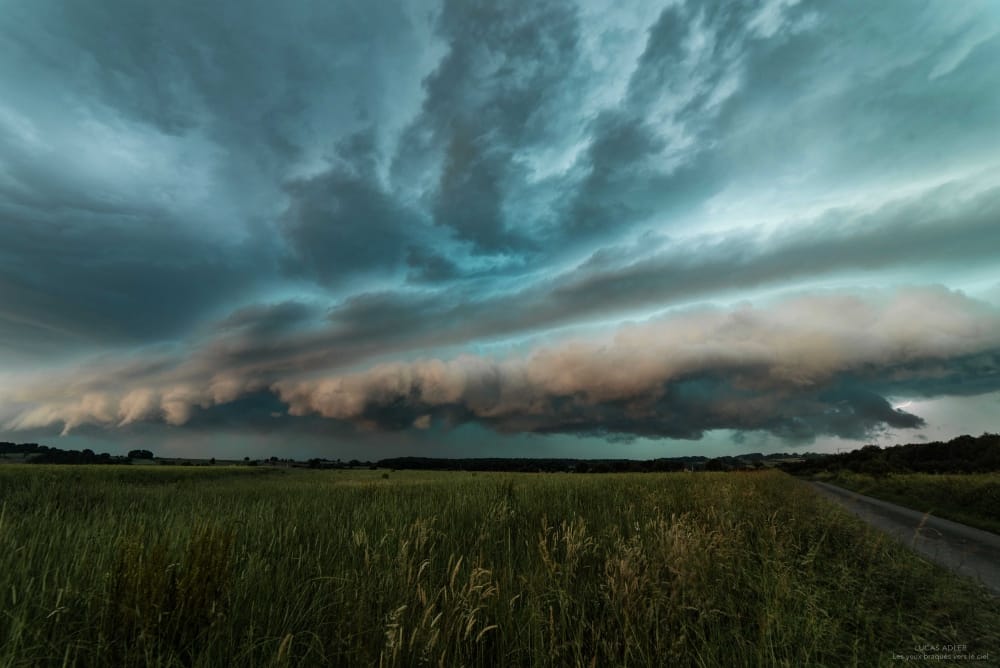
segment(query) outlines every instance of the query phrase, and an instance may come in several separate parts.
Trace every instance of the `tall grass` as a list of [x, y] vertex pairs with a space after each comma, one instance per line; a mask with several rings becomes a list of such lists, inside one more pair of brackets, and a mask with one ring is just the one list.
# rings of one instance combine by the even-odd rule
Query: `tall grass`
[[870, 531], [797, 481], [778, 472], [745, 474], [541, 475], [437, 473], [323, 472], [274, 472], [246, 469], [0, 467], [0, 666], [419, 666], [572, 665], [601, 666], [890, 665], [893, 655], [923, 644], [961, 643], [987, 651], [1000, 649], [1000, 604]]
[[1000, 534], [1000, 473], [953, 474], [895, 473], [877, 477], [848, 471], [841, 471], [834, 474], [820, 474], [817, 478], [861, 493], [990, 531]]

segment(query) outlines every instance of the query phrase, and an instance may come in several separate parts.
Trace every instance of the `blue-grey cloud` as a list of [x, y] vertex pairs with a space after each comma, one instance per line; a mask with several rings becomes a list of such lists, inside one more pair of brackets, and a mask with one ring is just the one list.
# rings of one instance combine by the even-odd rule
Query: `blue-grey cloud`
[[286, 262], [290, 274], [303, 272], [324, 284], [329, 284], [355, 276], [373, 275], [393, 271], [401, 265], [408, 249], [414, 244], [411, 238], [421, 223], [420, 215], [399, 202], [381, 187], [375, 175], [374, 137], [368, 132], [353, 137], [339, 156], [344, 163], [315, 176], [289, 182], [285, 187], [289, 197], [289, 205], [281, 220], [282, 230], [293, 252]]
[[[264, 2], [82, 4], [40, 0], [6, 8], [0, 19], [0, 378], [0, 421], [22, 429], [137, 428], [147, 422], [191, 425], [287, 424], [254, 418], [318, 376], [363, 378], [381, 365], [482, 355], [482, 350], [533, 349], [535, 339], [561, 351], [561, 341], [697, 303], [722, 304], [779, 293], [937, 285], [982, 296], [995, 287], [1000, 207], [1000, 14], [991, 2], [868, 5], [787, 0], [584, 3], [567, 0], [503, 3], [418, 0], [384, 5], [303, 1], [280, 7]], [[875, 365], [873, 373], [846, 366], [807, 392], [768, 387], [756, 414], [720, 413], [719, 406], [756, 405], [740, 380], [754, 375], [742, 366], [711, 365], [650, 387], [648, 418], [639, 419], [634, 398], [587, 402], [544, 391], [545, 411], [484, 415], [478, 394], [447, 405], [372, 398], [359, 413], [332, 421], [388, 427], [474, 422], [502, 432], [697, 436], [713, 429], [758, 430], [786, 439], [828, 434], [857, 439], [880, 428], [918, 428], [920, 419], [892, 409], [889, 396], [972, 396], [994, 391], [995, 350], [986, 345]], [[924, 340], [934, 327], [915, 316], [897, 340]], [[323, 408], [302, 410], [322, 422]]]
[[[708, 429], [766, 430], [782, 438], [807, 439], [823, 434], [861, 439], [882, 428], [914, 428], [924, 424], [920, 417], [895, 409], [875, 389], [892, 377], [894, 392], [908, 394], [948, 390], [942, 379], [959, 375], [982, 392], [1000, 388], [996, 353], [1000, 342], [993, 329], [1000, 319], [997, 309], [942, 290], [910, 290], [886, 300], [835, 294], [797, 297], [760, 310], [743, 307], [730, 312], [696, 311], [623, 329], [609, 342], [574, 342], [536, 351], [527, 359], [497, 360], [470, 357], [381, 365], [372, 370], [328, 379], [281, 382], [274, 387], [295, 414], [314, 414], [389, 428], [407, 427], [426, 414], [448, 422], [479, 421], [500, 430], [616, 434], [698, 439]], [[921, 331], [906, 329], [912, 317], [924, 318]], [[971, 354], [979, 361], [974, 368], [967, 361]]]
[[[730, 310], [696, 309], [618, 329], [612, 338], [578, 339], [538, 348], [526, 357], [493, 358], [480, 355], [381, 364], [367, 370], [321, 378], [284, 376], [268, 384], [247, 375], [219, 372], [198, 383], [160, 371], [146, 377], [146, 385], [123, 390], [123, 383], [67, 389], [63, 399], [40, 404], [30, 390], [16, 398], [27, 405], [9, 426], [28, 429], [58, 424], [69, 430], [84, 424], [110, 425], [162, 420], [178, 426], [215, 407], [263, 396], [269, 388], [294, 416], [317, 415], [341, 422], [382, 429], [421, 428], [436, 420], [452, 425], [473, 421], [503, 432], [566, 433], [695, 438], [712, 429], [764, 430], [784, 439], [809, 439], [821, 434], [861, 439], [882, 429], [922, 427], [921, 417], [892, 408], [885, 396], [954, 394], [949, 385], [961, 378], [980, 393], [1000, 390], [1000, 312], [993, 306], [938, 287], [862, 296], [845, 293], [803, 294], [757, 308], [745, 304]], [[43, 387], [32, 391], [51, 396], [53, 388]], [[912, 319], [921, 318], [921, 329], [911, 329]]]

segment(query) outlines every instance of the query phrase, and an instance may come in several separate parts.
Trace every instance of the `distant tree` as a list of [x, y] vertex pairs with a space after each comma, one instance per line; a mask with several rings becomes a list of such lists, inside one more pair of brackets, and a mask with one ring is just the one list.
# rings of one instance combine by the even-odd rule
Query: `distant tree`
[[890, 473], [890, 467], [884, 458], [880, 457], [867, 460], [861, 463], [858, 468], [860, 472], [870, 475], [877, 478], [884, 478]]
[[709, 471], [723, 471], [728, 470], [729, 467], [725, 464], [723, 460], [719, 458], [713, 458], [705, 462], [704, 470]]
[[130, 459], [154, 459], [154, 455], [151, 451], [147, 450], [139, 449], [130, 450], [126, 456]]

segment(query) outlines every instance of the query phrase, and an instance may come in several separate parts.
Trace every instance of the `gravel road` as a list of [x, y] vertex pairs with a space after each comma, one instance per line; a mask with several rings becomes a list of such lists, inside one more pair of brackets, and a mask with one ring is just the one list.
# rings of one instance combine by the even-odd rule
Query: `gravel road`
[[1000, 535], [978, 529], [863, 495], [824, 482], [811, 482], [812, 486], [822, 495], [837, 502], [871, 525], [889, 534], [910, 547], [924, 557], [956, 572], [976, 579], [996, 594], [1000, 594]]

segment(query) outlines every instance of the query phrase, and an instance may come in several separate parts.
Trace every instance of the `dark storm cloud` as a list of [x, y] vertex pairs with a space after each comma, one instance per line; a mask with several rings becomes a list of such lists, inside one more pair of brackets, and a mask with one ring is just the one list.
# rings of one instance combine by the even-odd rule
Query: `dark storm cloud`
[[34, 388], [14, 398], [29, 406], [7, 425], [22, 430], [60, 423], [68, 430], [84, 424], [122, 425], [161, 420], [181, 426], [205, 412], [221, 415], [214, 408], [247, 397], [261, 397], [269, 387], [292, 416], [317, 416], [370, 429], [424, 428], [435, 421], [449, 426], [473, 421], [502, 433], [526, 432], [697, 439], [712, 429], [763, 430], [783, 439], [808, 440], [822, 434], [861, 439], [885, 428], [910, 429], [924, 424], [918, 416], [891, 407], [886, 396], [953, 394], [956, 381], [975, 384], [977, 393], [1000, 390], [1000, 314], [995, 307], [940, 288], [910, 289], [891, 294], [852, 295], [847, 293], [803, 294], [756, 308], [746, 304], [727, 310], [701, 308], [618, 329], [611, 338], [573, 339], [537, 349], [526, 356], [496, 358], [473, 355], [380, 364], [363, 371], [318, 378], [280, 374], [271, 382], [230, 369], [199, 380], [165, 373], [151, 375], [123, 395], [120, 382], [103, 391], [95, 385], [67, 387], [65, 399], [45, 404], [29, 394], [52, 395], [52, 388]]
[[[490, 296], [456, 291], [422, 291], [369, 293], [350, 299], [330, 312], [331, 330], [296, 345], [297, 350], [323, 349], [340, 352], [346, 360], [366, 355], [524, 333], [667, 304], [702, 299], [712, 294], [819, 277], [888, 270], [916, 272], [914, 281], [927, 272], [949, 267], [956, 257], [962, 257], [966, 268], [992, 266], [1000, 235], [995, 213], [1000, 207], [1000, 188], [980, 188], [959, 182], [930, 189], [916, 197], [887, 203], [874, 212], [840, 209], [829, 211], [790, 230], [766, 234], [739, 232], [681, 241], [642, 239], [645, 250], [632, 245], [607, 249], [575, 268], [522, 289]], [[337, 366], [340, 362], [336, 355], [324, 359], [326, 365]]]
[[[139, 391], [120, 414], [156, 417], [168, 395], [169, 422], [184, 423], [198, 406], [209, 407], [305, 373], [348, 367], [385, 354], [461, 344], [567, 324], [758, 285], [773, 285], [794, 278], [904, 268], [920, 272], [948, 265], [957, 254], [970, 266], [992, 263], [992, 249], [999, 241], [991, 212], [997, 208], [998, 190], [963, 181], [929, 189], [920, 196], [889, 203], [874, 212], [834, 210], [789, 231], [770, 235], [722, 235], [678, 243], [650, 238], [640, 240], [646, 251], [631, 245], [608, 249], [576, 268], [535, 287], [490, 297], [454, 289], [369, 293], [353, 296], [323, 315], [319, 306], [290, 302], [241, 309], [217, 324], [215, 335], [198, 343], [192, 353], [171, 356], [175, 363], [136, 372], [133, 365], [117, 371], [105, 362], [82, 374], [70, 393], [74, 398], [119, 387], [157, 388], [154, 393]], [[783, 405], [798, 421], [748, 422], [743, 428], [767, 428], [776, 433], [793, 435], [802, 423], [818, 425], [812, 432], [847, 435], [851, 430], [825, 408], [832, 402], [826, 394], [803, 403], [791, 395], [782, 397]], [[905, 373], [906, 367], [877, 366], [882, 379], [867, 378], [860, 388], [897, 394], [946, 393], [941, 374], [921, 365], [911, 380], [893, 386], [888, 380]], [[943, 356], [952, 388], [961, 383], [989, 392], [993, 377], [948, 352]], [[684, 404], [692, 434], [700, 433], [690, 391], [669, 395]], [[610, 433], [626, 424], [614, 404], [600, 408]], [[661, 417], [654, 426], [629, 428], [635, 433], [683, 433]], [[545, 431], [551, 427], [520, 417], [502, 428]], [[877, 403], [849, 403], [852, 415], [872, 415]], [[910, 322], [919, 337], [927, 327], [922, 313], [913, 312]], [[739, 421], [719, 422], [710, 414], [704, 424], [739, 429]], [[57, 422], [63, 413], [56, 407], [43, 418]], [[580, 431], [598, 431], [597, 422]], [[42, 387], [39, 398], [52, 390]], [[747, 331], [750, 340], [760, 332]]]
[[303, 271], [327, 285], [352, 276], [390, 271], [401, 265], [410, 242], [407, 237], [419, 221], [419, 217], [379, 187], [370, 173], [343, 168], [328, 171], [318, 176], [292, 182], [286, 186], [291, 203], [282, 220], [282, 226], [293, 251], [289, 267], [291, 274]]
[[214, 324], [219, 333], [235, 333], [248, 338], [257, 340], [269, 338], [294, 331], [306, 323], [319, 317], [323, 311], [312, 305], [296, 301], [286, 301], [275, 304], [254, 305], [236, 311]]
[[1000, 19], [982, 16], [985, 4], [970, 4], [951, 14], [941, 5], [926, 5], [919, 20], [901, 20], [897, 7], [886, 5], [865, 12], [863, 25], [857, 23], [857, 8], [849, 3], [681, 3], [664, 9], [650, 30], [623, 97], [589, 121], [589, 144], [573, 169], [584, 175], [559, 202], [563, 229], [612, 239], [634, 224], [651, 224], [669, 233], [679, 228], [686, 217], [699, 215], [713, 198], [734, 199], [733, 213], [745, 213], [747, 208], [771, 208], [783, 198], [804, 202], [828, 197], [831, 190], [871, 189], [873, 182], [890, 186], [960, 168], [992, 163], [997, 144], [994, 138], [1000, 107], [996, 73], [987, 63], [1000, 56]]
[[[818, 285], [939, 284], [959, 288], [995, 282], [995, 248], [999, 247], [1000, 18], [989, 3], [864, 6], [852, 3], [748, 2], [598, 3], [546, 2], [338, 3], [69, 3], [43, 0], [5, 8], [0, 24], [0, 365], [0, 421], [25, 429], [101, 425], [135, 429], [145, 422], [233, 426], [241, 414], [276, 413], [274, 393], [308, 419], [389, 429], [471, 421], [500, 431], [693, 437], [717, 428], [760, 430], [795, 440], [825, 433], [858, 439], [876, 429], [917, 427], [920, 418], [893, 409], [886, 396], [971, 395], [996, 389], [993, 344], [932, 350], [934, 326], [917, 315], [886, 340], [924, 345], [925, 357], [901, 360], [888, 349], [867, 368], [864, 344], [826, 323], [856, 355], [809, 386], [771, 377], [777, 364], [810, 369], [811, 359], [745, 349], [764, 332], [752, 318], [742, 336], [718, 336], [746, 355], [712, 358], [651, 380], [641, 392], [594, 397], [610, 383], [597, 372], [572, 387], [554, 388], [537, 374], [566, 372], [545, 356], [502, 362], [454, 354], [541, 335], [559, 352], [565, 327], [603, 328], [696, 301], [727, 300]], [[437, 355], [446, 368], [471, 379], [459, 394], [428, 400], [426, 362], [367, 368], [372, 363]], [[577, 367], [615, 375], [598, 360], [606, 350], [584, 346]], [[961, 326], [992, 318], [952, 294]], [[349, 388], [357, 403], [334, 409], [322, 382]], [[657, 358], [638, 354], [624, 363], [656, 367]], [[822, 339], [791, 326], [804, 342]]]
[[[790, 232], [762, 238], [756, 235], [715, 236], [677, 244], [644, 238], [645, 252], [633, 246], [608, 249], [575, 269], [535, 287], [489, 297], [473, 292], [431, 290], [370, 293], [352, 296], [320, 318], [318, 307], [292, 303], [242, 309], [223, 321], [218, 329], [238, 333], [201, 343], [181, 369], [197, 377], [234, 373], [268, 382], [280, 374], [346, 366], [386, 354], [519, 334], [675, 302], [701, 299], [716, 292], [779, 284], [792, 278], [806, 279], [861, 270], [872, 272], [905, 269], [919, 272], [948, 265], [956, 255], [965, 258], [966, 266], [990, 266], [999, 237], [992, 215], [1000, 190], [970, 191], [962, 183], [932, 189], [922, 197], [889, 204], [875, 212], [832, 211]], [[632, 261], [643, 252], [646, 258]]]
[[553, 283], [545, 296], [553, 311], [580, 316], [698, 298], [713, 293], [850, 272], [870, 272], [898, 268], [913, 270], [949, 266], [957, 256], [970, 265], [991, 265], [994, 245], [1000, 243], [1000, 227], [996, 223], [996, 212], [1000, 206], [1000, 188], [969, 192], [960, 184], [950, 184], [925, 192], [919, 197], [888, 203], [873, 213], [834, 209], [802, 225], [768, 234], [739, 232], [676, 243], [666, 242], [663, 250], [633, 261], [636, 251], [623, 255], [619, 262], [608, 261], [608, 254], [596, 254], [579, 268]]
[[322, 137], [323, 116], [351, 122], [360, 114], [379, 121], [382, 99], [396, 65], [406, 70], [406, 47], [413, 46], [414, 20], [405, 5], [374, 7], [367, 3], [349, 2], [333, 7], [321, 2], [299, 2], [278, 9], [268, 2], [170, 3], [107, 2], [96, 5], [40, 1], [29, 7], [12, 8], [12, 20], [5, 22], [3, 35], [24, 59], [37, 58], [36, 71], [58, 66], [65, 69], [63, 82], [130, 117], [177, 136], [207, 125], [207, 130], [235, 150], [247, 149], [262, 159], [283, 158], [306, 149], [308, 142], [318, 139], [325, 144], [337, 136]]
[[599, 114], [590, 125], [591, 140], [581, 166], [586, 175], [570, 200], [565, 223], [576, 235], [607, 234], [609, 222], [619, 229], [643, 221], [655, 214], [662, 218], [688, 211], [690, 207], [722, 186], [722, 168], [717, 163], [715, 142], [729, 130], [717, 119], [741, 77], [753, 8], [750, 4], [722, 3], [679, 4], [664, 9], [647, 33], [645, 47], [630, 77], [624, 99], [616, 106]]
[[[892, 407], [874, 388], [905, 368], [908, 378], [899, 377], [893, 389], [904, 394], [957, 365], [964, 365], [965, 378], [981, 380], [987, 392], [1000, 388], [996, 365], [970, 369], [963, 361], [972, 353], [994, 357], [1000, 349], [1000, 313], [994, 307], [939, 289], [904, 291], [890, 297], [860, 298], [842, 294], [802, 295], [759, 310], [746, 306], [727, 311], [697, 310], [621, 329], [608, 341], [571, 341], [537, 350], [526, 358], [495, 359], [469, 356], [378, 365], [371, 370], [319, 380], [281, 381], [273, 387], [293, 415], [315, 415], [387, 429], [399, 429], [433, 420], [449, 423], [475, 421], [503, 432], [569, 433], [695, 438], [712, 429], [763, 430], [785, 439], [809, 440], [821, 434], [860, 439], [884, 428], [907, 429], [924, 425], [920, 417]], [[916, 317], [923, 319], [920, 330], [912, 330], [908, 324]]]
[[607, 221], [614, 221], [620, 226], [648, 216], [652, 210], [644, 200], [643, 195], [650, 182], [650, 173], [643, 169], [647, 160], [665, 148], [665, 142], [639, 118], [606, 112], [595, 121], [593, 140], [588, 150], [587, 158], [590, 162], [589, 171], [574, 199], [566, 218], [574, 232], [591, 235], [596, 231], [606, 231]]
[[872, 385], [880, 392], [918, 397], [957, 396], [970, 396], [987, 394], [996, 390], [1000, 385], [1000, 352], [994, 351], [983, 352], [944, 360], [932, 360], [928, 362], [901, 365]]
[[[124, 344], [176, 337], [226, 301], [248, 296], [259, 284], [260, 274], [268, 259], [259, 249], [238, 245], [211, 250], [200, 249], [197, 235], [168, 231], [174, 222], [165, 217], [124, 217], [109, 221], [82, 212], [24, 213], [0, 207], [0, 234], [5, 240], [0, 249], [0, 330], [7, 333], [10, 348], [16, 351], [28, 346], [51, 355], [63, 349], [87, 348], [97, 344]], [[11, 336], [10, 327], [19, 328], [21, 333]], [[79, 223], [86, 218], [94, 222], [86, 226]]]
[[[162, 259], [163, 240], [207, 276], [200, 292], [181, 288], [193, 307], [134, 317], [151, 327], [140, 336], [175, 336], [220, 303], [241, 297], [228, 287], [258, 280], [280, 282], [276, 268], [332, 286], [379, 273], [423, 283], [483, 275], [461, 248], [441, 245], [439, 229], [472, 246], [471, 254], [499, 254], [527, 275], [550, 274], [548, 263], [568, 250], [594, 252], [585, 239], [614, 242], [635, 223], [681, 216], [736, 182], [782, 176], [778, 157], [794, 166], [805, 150], [830, 149], [823, 169], [866, 169], [891, 157], [902, 165], [948, 157], [982, 143], [970, 129], [990, 126], [1000, 95], [981, 95], [969, 105], [969, 92], [989, 90], [992, 68], [982, 66], [997, 43], [986, 34], [958, 55], [970, 16], [965, 11], [943, 24], [928, 50], [909, 56], [904, 40], [926, 42], [926, 25], [909, 24], [890, 34], [898, 14], [885, 8], [870, 13], [871, 29], [887, 37], [885, 45], [823, 40], [815, 24], [826, 21], [836, 35], [849, 30], [849, 9], [778, 4], [682, 3], [664, 9], [637, 32], [637, 60], [622, 67], [626, 79], [619, 98], [599, 95], [614, 79], [595, 64], [616, 38], [614, 27], [586, 21], [570, 3], [445, 3], [441, 8], [330, 8], [305, 2], [276, 13], [266, 4], [149, 6], [115, 3], [90, 6], [42, 2], [14, 10], [2, 33], [9, 48], [5, 78], [21, 92], [4, 136], [7, 202], [23, 209], [8, 215], [14, 245], [33, 221], [69, 210], [57, 227], [93, 237], [98, 248], [128, 246], [128, 256], [152, 275], [143, 282], [123, 268], [120, 283], [141, 303], [138, 286], [182, 284], [199, 270], [172, 272], [147, 257]], [[144, 157], [165, 149], [164, 165], [142, 165], [135, 184], [122, 181], [125, 162], [98, 181], [86, 163], [54, 167], [37, 149], [43, 140], [72, 153], [83, 138], [99, 139], [97, 130]], [[583, 147], [558, 175], [538, 178], [531, 167], [552, 144]], [[15, 250], [29, 266], [58, 261], [59, 235], [48, 230], [49, 243]], [[90, 265], [73, 256], [66, 287], [91, 283]], [[210, 227], [246, 241], [237, 247], [191, 235]], [[105, 217], [124, 217], [134, 237], [123, 243]], [[61, 98], [87, 113], [60, 115], [47, 101]], [[18, 333], [38, 314], [17, 312], [7, 318]], [[112, 300], [97, 307], [127, 321], [131, 314]], [[949, 156], [925, 137], [931, 132], [949, 137]], [[207, 197], [185, 202], [191, 178]], [[56, 283], [36, 276], [43, 292], [59, 292]], [[55, 307], [56, 319], [73, 320], [72, 310]], [[81, 248], [80, 257], [99, 257], [99, 251]]]
[[475, 251], [484, 253], [531, 249], [532, 230], [507, 218], [508, 198], [524, 184], [525, 172], [518, 159], [522, 153], [550, 138], [562, 114], [557, 106], [574, 71], [578, 28], [575, 7], [559, 1], [505, 3], [445, 1], [437, 27], [449, 51], [425, 82], [426, 95], [420, 114], [403, 137], [394, 168], [399, 178], [407, 178], [424, 163], [440, 165], [439, 175], [429, 199], [434, 222], [449, 229], [458, 239], [472, 243]]
[[412, 283], [438, 283], [457, 278], [463, 273], [455, 262], [444, 256], [418, 246], [412, 246], [407, 250], [406, 261], [408, 269], [407, 280]]
[[407, 55], [420, 28], [404, 6], [385, 10], [306, 3], [277, 10], [267, 3], [161, 4], [111, 2], [87, 6], [44, 1], [6, 10], [0, 29], [3, 51], [0, 78], [9, 94], [0, 105], [0, 243], [0, 336], [18, 355], [179, 338], [227, 305], [249, 301], [254, 293], [282, 283], [284, 274], [311, 276], [325, 283], [402, 263], [406, 241], [400, 238], [412, 219], [374, 180], [375, 136], [363, 130], [377, 123], [382, 133], [406, 121], [393, 106], [419, 94], [420, 59]]

